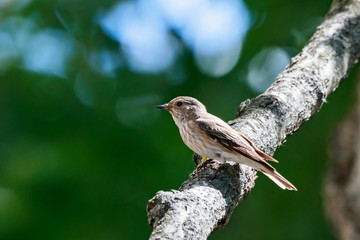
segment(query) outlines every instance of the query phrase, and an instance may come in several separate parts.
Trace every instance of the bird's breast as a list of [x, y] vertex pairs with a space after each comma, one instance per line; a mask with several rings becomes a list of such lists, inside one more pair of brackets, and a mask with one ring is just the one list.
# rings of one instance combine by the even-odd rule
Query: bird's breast
[[199, 154], [200, 147], [201, 143], [201, 136], [199, 135], [199, 131], [197, 130], [197, 126], [195, 122], [191, 121], [187, 121], [180, 127], [179, 128], [182, 139], [187, 146], [192, 150]]
[[214, 159], [215, 158], [213, 155], [216, 150], [217, 149], [212, 149], [213, 147], [211, 143], [214, 141], [208, 137], [205, 132], [200, 129], [194, 121], [189, 121], [180, 127], [179, 126], [180, 134], [184, 143], [193, 151], [199, 155], [203, 157], [206, 157]]

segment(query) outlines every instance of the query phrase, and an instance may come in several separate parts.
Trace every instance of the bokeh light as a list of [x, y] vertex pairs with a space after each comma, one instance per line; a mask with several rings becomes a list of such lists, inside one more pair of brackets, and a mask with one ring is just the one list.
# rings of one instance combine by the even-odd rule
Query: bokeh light
[[24, 67], [29, 70], [45, 74], [55, 75], [61, 77], [66, 77], [66, 69], [67, 63], [71, 57], [74, 51], [74, 40], [67, 34], [65, 32], [53, 29], [44, 29], [32, 35], [29, 39], [24, 54]]
[[251, 60], [249, 64], [247, 78], [249, 86], [256, 92], [260, 93], [266, 90], [275, 80], [278, 74], [285, 69], [286, 65], [290, 62], [290, 57], [286, 51], [281, 48], [277, 47], [270, 48], [266, 48], [262, 50], [255, 56]]
[[17, 11], [23, 8], [29, 4], [32, 0], [1, 0], [0, 3], [0, 9], [2, 8], [6, 9], [17, 10]]
[[66, 77], [67, 65], [74, 53], [75, 49], [75, 41], [70, 35], [63, 31], [54, 28], [40, 29], [36, 24], [34, 19], [30, 17], [26, 19], [18, 17], [11, 17], [0, 23], [0, 50], [2, 50], [0, 54], [0, 63], [2, 63], [0, 69], [4, 70], [8, 66], [21, 61], [25, 69], [42, 74], [53, 75], [60, 77]]
[[118, 52], [113, 52], [109, 50], [103, 49], [104, 50], [97, 51], [93, 51], [90, 55], [89, 61], [92, 68], [102, 74], [108, 77], [116, 77], [116, 70], [120, 68], [124, 65], [123, 61]]
[[17, 59], [18, 55], [15, 45], [9, 33], [0, 30], [0, 72], [4, 71]]
[[193, 48], [197, 63], [201, 70], [210, 75], [218, 77], [228, 73], [235, 65], [240, 55], [243, 39], [249, 27], [249, 14], [245, 6], [239, 1], [228, 0], [226, 1], [208, 1], [203, 4], [201, 8], [197, 9], [196, 14], [193, 15], [193, 19], [189, 20], [189, 24], [184, 28], [183, 36], [185, 41]]
[[226, 74], [234, 67], [241, 53], [242, 42], [249, 27], [250, 15], [242, 1], [232, 0], [215, 1], [205, 0], [192, 1], [188, 0], [181, 1], [177, 0], [170, 1], [153, 0], [149, 1], [140, 0], [129, 2], [120, 2], [109, 11], [101, 15], [99, 22], [106, 33], [115, 40], [119, 42], [131, 69], [140, 72], [159, 72], [167, 70], [175, 61], [181, 51], [181, 46], [171, 34], [171, 30], [175, 31], [188, 47], [192, 49], [197, 65], [203, 72], [216, 77]]
[[168, 68], [175, 60], [177, 49], [176, 39], [169, 34], [167, 27], [153, 8], [142, 8], [144, 1], [132, 2], [121, 2], [111, 9], [110, 11], [100, 18], [100, 24], [105, 31], [108, 34], [117, 41], [121, 43], [121, 47], [125, 55], [126, 55], [129, 66], [133, 71], [150, 73], [162, 71]]

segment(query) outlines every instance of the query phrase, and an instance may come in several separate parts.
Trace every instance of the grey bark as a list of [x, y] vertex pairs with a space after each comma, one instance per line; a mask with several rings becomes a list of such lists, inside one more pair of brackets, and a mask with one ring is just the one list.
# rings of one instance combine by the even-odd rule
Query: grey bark
[[[251, 100], [247, 100], [238, 107], [236, 119], [229, 122], [232, 127], [253, 141], [256, 146], [268, 154], [272, 155], [285, 139], [296, 131], [299, 127], [319, 110], [328, 95], [334, 91], [348, 72], [358, 60], [360, 52], [360, 0], [354, 1], [334, 1], [325, 19], [299, 54], [293, 58], [287, 67], [277, 78], [274, 84], [262, 94]], [[173, 190], [168, 192], [160, 191], [150, 200], [147, 207], [149, 224], [154, 228], [149, 239], [206, 239], [211, 232], [225, 225], [228, 221], [234, 209], [249, 193], [255, 184], [256, 172], [247, 166], [226, 163], [223, 169], [216, 174], [216, 162], [194, 171], [178, 190]], [[194, 159], [198, 164], [198, 157]]]
[[[331, 158], [330, 167], [325, 182], [325, 205], [327, 214], [339, 239], [344, 240], [356, 240], [360, 239], [360, 147], [360, 104], [359, 99], [355, 108], [339, 126], [334, 133], [330, 150]], [[360, 90], [358, 86], [358, 97]]]

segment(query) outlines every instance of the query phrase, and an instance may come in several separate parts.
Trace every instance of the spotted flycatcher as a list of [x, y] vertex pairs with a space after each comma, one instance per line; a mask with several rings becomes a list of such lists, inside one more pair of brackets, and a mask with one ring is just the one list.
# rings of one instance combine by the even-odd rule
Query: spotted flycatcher
[[219, 118], [207, 112], [206, 108], [201, 102], [194, 98], [190, 97], [181, 96], [175, 98], [168, 103], [163, 105], [155, 106], [158, 108], [166, 110], [170, 112], [175, 122], [179, 129], [183, 141], [188, 147], [200, 156], [221, 161], [222, 162], [231, 161], [249, 166], [263, 173], [283, 189], [297, 190], [295, 186], [277, 172], [275, 168], [270, 165], [266, 160], [278, 161], [256, 148], [252, 142], [229, 126], [229, 125]]

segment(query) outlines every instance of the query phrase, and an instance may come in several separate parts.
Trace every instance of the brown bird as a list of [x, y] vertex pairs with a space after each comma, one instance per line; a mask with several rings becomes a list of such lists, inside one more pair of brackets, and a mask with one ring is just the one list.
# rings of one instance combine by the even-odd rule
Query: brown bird
[[297, 190], [295, 186], [277, 172], [275, 168], [270, 165], [266, 160], [277, 162], [276, 160], [255, 147], [253, 143], [241, 134], [234, 130], [225, 122], [219, 118], [207, 112], [206, 107], [200, 101], [191, 97], [181, 96], [175, 98], [166, 104], [155, 107], [166, 110], [170, 112], [175, 122], [179, 129], [183, 141], [189, 148], [200, 156], [221, 161], [223, 163], [227, 161], [231, 161], [249, 166], [263, 173], [283, 189]]

